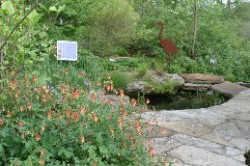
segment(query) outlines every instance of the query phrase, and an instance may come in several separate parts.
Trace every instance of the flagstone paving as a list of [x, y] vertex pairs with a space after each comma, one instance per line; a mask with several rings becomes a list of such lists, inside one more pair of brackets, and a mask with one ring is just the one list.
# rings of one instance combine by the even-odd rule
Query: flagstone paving
[[175, 166], [244, 166], [245, 159], [243, 155], [247, 147], [250, 150], [250, 89], [240, 88], [236, 87], [238, 91], [229, 87], [227, 83], [225, 90], [222, 85], [221, 87], [222, 91], [233, 91], [233, 96], [228, 102], [207, 108], [180, 110], [168, 110], [144, 112], [141, 116], [145, 122], [152, 124], [152, 128], [148, 130], [148, 135], [151, 139], [151, 146], [153, 146], [155, 150], [155, 154], [173, 162]]

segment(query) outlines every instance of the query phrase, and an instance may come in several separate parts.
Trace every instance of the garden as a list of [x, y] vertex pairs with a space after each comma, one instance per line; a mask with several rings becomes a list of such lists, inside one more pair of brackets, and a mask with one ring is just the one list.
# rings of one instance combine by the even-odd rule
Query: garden
[[[37, 0], [33, 1], [21, 0], [1, 0], [0, 5], [0, 165], [15, 166], [58, 165], [125, 165], [172, 165], [172, 161], [167, 161], [156, 155], [148, 137], [144, 130], [149, 124], [142, 122], [139, 115], [150, 108], [151, 99], [143, 94], [128, 97], [126, 91], [127, 86], [132, 82], [141, 80], [154, 85], [157, 91], [169, 96], [177, 94], [176, 83], [171, 81], [165, 85], [156, 84], [149, 76], [151, 71], [162, 77], [165, 73], [172, 74], [198, 73], [223, 76], [226, 81], [250, 83], [250, 3], [242, 0], [225, 2], [220, 0], [116, 0], [71, 0]], [[58, 40], [78, 41], [77, 61], [58, 61], [56, 44]], [[216, 103], [225, 99], [219, 98], [211, 102]]]

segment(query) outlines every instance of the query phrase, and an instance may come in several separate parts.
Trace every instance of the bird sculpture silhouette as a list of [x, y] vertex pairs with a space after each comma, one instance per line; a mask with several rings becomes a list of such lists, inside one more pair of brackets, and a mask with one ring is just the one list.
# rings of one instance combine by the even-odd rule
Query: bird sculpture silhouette
[[163, 39], [162, 35], [163, 31], [163, 26], [165, 25], [161, 22], [157, 22], [156, 25], [160, 27], [159, 37], [160, 43], [163, 49], [168, 56], [168, 66], [170, 71], [170, 66], [172, 57], [177, 53], [177, 48], [174, 42], [170, 39]]

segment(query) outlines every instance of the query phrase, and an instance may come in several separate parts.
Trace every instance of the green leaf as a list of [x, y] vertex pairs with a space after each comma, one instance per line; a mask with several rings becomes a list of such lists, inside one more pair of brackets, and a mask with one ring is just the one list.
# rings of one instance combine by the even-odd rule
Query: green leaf
[[38, 58], [37, 61], [41, 62], [45, 61], [45, 58], [41, 57], [42, 58]]
[[29, 22], [30, 23], [33, 25], [35, 24], [40, 20], [41, 16], [42, 15], [38, 14], [36, 10], [34, 10], [28, 15], [27, 19]]
[[96, 141], [100, 144], [103, 144], [103, 138], [101, 133], [98, 133], [96, 137]]
[[88, 151], [90, 158], [95, 158], [96, 154], [95, 149], [96, 151], [96, 147], [92, 145], [91, 144], [88, 150]]
[[55, 6], [51, 6], [49, 9], [49, 11], [53, 12], [57, 12], [58, 11], [56, 7]]
[[105, 146], [103, 145], [99, 147], [99, 150], [102, 155], [107, 155], [108, 153], [108, 148]]
[[15, 13], [15, 11], [13, 3], [10, 1], [6, 1], [2, 3], [2, 9], [6, 14], [11, 15]]
[[0, 143], [0, 157], [3, 157], [4, 155], [4, 149], [2, 145]]
[[60, 6], [58, 10], [58, 13], [62, 12], [65, 8], [65, 5], [61, 6]]

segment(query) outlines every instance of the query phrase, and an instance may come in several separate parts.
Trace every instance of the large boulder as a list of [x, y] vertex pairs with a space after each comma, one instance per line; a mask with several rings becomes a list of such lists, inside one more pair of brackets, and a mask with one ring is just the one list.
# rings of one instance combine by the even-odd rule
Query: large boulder
[[184, 79], [186, 83], [201, 84], [218, 84], [224, 82], [224, 77], [222, 76], [207, 75], [198, 73], [194, 73], [190, 74], [181, 74], [180, 76]]
[[128, 84], [126, 89], [125, 90], [126, 93], [129, 94], [137, 94], [139, 91], [139, 93], [150, 94], [166, 94], [170, 93], [179, 87], [181, 87], [184, 83], [184, 79], [177, 74], [159, 73], [155, 71], [150, 70], [146, 72], [146, 73], [143, 77], [134, 82]]

